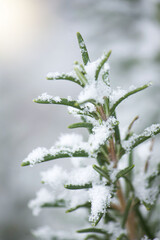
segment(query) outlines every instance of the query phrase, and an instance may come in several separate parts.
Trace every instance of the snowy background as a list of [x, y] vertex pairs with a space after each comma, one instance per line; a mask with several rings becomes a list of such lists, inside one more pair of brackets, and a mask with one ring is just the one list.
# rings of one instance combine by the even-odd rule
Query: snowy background
[[[153, 81], [153, 87], [136, 97], [131, 97], [129, 103], [121, 105], [118, 113], [122, 127], [133, 119], [136, 115], [140, 115], [139, 125], [134, 126], [137, 131], [146, 127], [153, 123], [160, 122], [160, 113], [159, 109], [160, 95], [160, 0], [130, 0], [117, 1], [101, 0], [72, 0], [68, 1], [62, 0], [0, 0], [0, 128], [0, 146], [1, 150], [0, 171], [0, 240], [27, 240], [31, 240], [30, 229], [52, 222], [56, 229], [64, 229], [68, 227], [68, 221], [69, 217], [63, 214], [63, 209], [58, 216], [56, 210], [45, 210], [39, 217], [35, 218], [27, 207], [28, 201], [35, 197], [35, 192], [41, 187], [39, 172], [48, 168], [49, 164], [40, 164], [33, 168], [20, 166], [21, 162], [28, 154], [33, 149], [39, 146], [50, 147], [58, 137], [60, 132], [69, 132], [67, 126], [75, 121], [67, 114], [67, 110], [63, 107], [34, 104], [31, 100], [45, 91], [52, 95], [64, 97], [69, 95], [75, 98], [80, 89], [72, 83], [62, 81], [54, 82], [45, 80], [46, 74], [51, 71], [71, 71], [74, 60], [80, 60], [80, 54], [76, 38], [76, 31], [81, 32], [87, 45], [92, 61], [100, 56], [103, 52], [112, 49], [113, 53], [110, 60], [111, 70], [111, 81], [113, 86], [117, 85], [126, 88], [131, 84], [138, 85], [149, 81]], [[59, 160], [60, 165], [67, 165], [66, 161]], [[79, 224], [75, 215], [74, 224]]]

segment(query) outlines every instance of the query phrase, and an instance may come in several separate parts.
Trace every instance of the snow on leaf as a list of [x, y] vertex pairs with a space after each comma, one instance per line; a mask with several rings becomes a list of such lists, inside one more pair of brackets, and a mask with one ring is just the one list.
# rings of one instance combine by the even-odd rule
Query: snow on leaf
[[124, 147], [125, 151], [129, 151], [143, 142], [157, 134], [160, 133], [160, 124], [152, 124], [151, 126], [145, 129], [142, 133], [143, 134], [136, 135], [138, 134], [133, 134], [129, 139], [129, 140], [123, 142], [123, 149]]
[[106, 212], [106, 208], [110, 206], [112, 195], [112, 188], [102, 184], [100, 185], [95, 185], [90, 189], [89, 190], [89, 197], [91, 204], [91, 215], [89, 219], [91, 222], [95, 222], [98, 218], [100, 213], [104, 213]]
[[64, 80], [68, 80], [76, 83], [80, 85], [81, 86], [82, 86], [81, 82], [78, 80], [74, 71], [73, 71], [69, 73], [60, 73], [56, 72], [52, 73], [54, 72], [49, 72], [47, 75], [47, 79], [50, 80], [61, 80], [59, 79]]
[[100, 125], [98, 121], [95, 121], [93, 122], [94, 126], [92, 130], [93, 134], [90, 134], [89, 139], [88, 141], [91, 153], [92, 153], [98, 150], [100, 146], [104, 144], [113, 133], [114, 131], [114, 126], [118, 124], [117, 120], [113, 117], [110, 117], [107, 121], [103, 121]]
[[29, 154], [27, 158], [23, 160], [22, 165], [22, 166], [26, 166], [28, 165], [32, 166], [38, 163], [57, 159], [62, 158], [81, 157], [88, 157], [89, 155], [85, 146], [85, 144], [83, 144], [79, 146], [73, 146], [73, 148], [69, 147], [58, 147], [54, 146], [52, 147], [48, 150], [45, 148], [38, 148], [34, 150]]
[[72, 184], [70, 185], [84, 185], [90, 183], [95, 183], [99, 182], [99, 175], [93, 170], [92, 166], [88, 165], [90, 166], [85, 167], [77, 168], [71, 171], [68, 177], [68, 179], [66, 184], [68, 185]]

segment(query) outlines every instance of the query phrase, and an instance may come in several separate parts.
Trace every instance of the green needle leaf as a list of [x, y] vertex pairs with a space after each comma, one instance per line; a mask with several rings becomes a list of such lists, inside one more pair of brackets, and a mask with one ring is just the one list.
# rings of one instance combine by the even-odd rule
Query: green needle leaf
[[124, 214], [123, 213], [122, 227], [123, 228], [124, 228], [129, 214], [130, 209], [132, 202], [132, 198], [130, 198], [127, 203]]
[[68, 185], [64, 185], [64, 186], [66, 189], [75, 190], [85, 189], [92, 188], [92, 183], [87, 183], [89, 184], [79, 185], [74, 185], [70, 184]]
[[107, 232], [105, 230], [96, 228], [88, 228], [86, 229], [82, 229], [77, 231], [77, 233], [87, 233], [91, 232], [103, 234], [107, 234]]
[[136, 214], [139, 219], [139, 222], [144, 231], [145, 235], [146, 233], [148, 237], [152, 239], [154, 239], [155, 236], [152, 234], [152, 231], [148, 225], [146, 220], [141, 213], [141, 212], [138, 207], [136, 208], [135, 209]]
[[115, 102], [115, 103], [112, 107], [110, 111], [110, 115], [112, 115], [118, 105], [124, 100], [128, 97], [134, 94], [147, 88], [152, 85], [150, 84], [152, 83], [150, 83], [143, 85], [143, 86], [133, 90], [127, 93]]
[[110, 183], [111, 181], [108, 173], [99, 167], [95, 165], [93, 165], [94, 170], [98, 172], [101, 176], [105, 177]]
[[135, 135], [135, 134], [130, 137], [129, 140], [125, 141], [125, 146], [127, 146], [123, 151], [124, 153], [126, 148], [126, 150], [131, 150], [137, 146], [150, 138], [151, 138], [156, 135], [160, 133], [160, 124], [154, 124], [144, 130], [141, 134], [137, 135]]
[[49, 208], [54, 207], [52, 208], [59, 207], [66, 207], [66, 204], [64, 200], [63, 199], [59, 199], [61, 200], [58, 200], [52, 203], [45, 203], [40, 207], [45, 208]]
[[89, 58], [88, 52], [84, 41], [80, 33], [78, 31], [77, 33], [77, 37], [80, 49], [81, 50], [82, 58], [84, 65], [88, 65], [86, 64], [90, 61]]
[[93, 227], [97, 226], [97, 225], [100, 221], [102, 218], [104, 214], [105, 213], [99, 213], [98, 219], [93, 223], [92, 222], [92, 226], [95, 226]]
[[87, 237], [83, 240], [90, 240], [88, 239], [94, 240], [92, 239], [98, 240], [102, 240], [102, 238], [100, 238], [96, 235], [94, 234], [91, 234], [87, 235]]
[[76, 207], [68, 209], [66, 212], [67, 213], [73, 212], [74, 211], [80, 208], [84, 208], [82, 207], [86, 208], [90, 208], [91, 206], [91, 205], [88, 201], [87, 203], [79, 205], [76, 206]]
[[75, 123], [68, 126], [68, 128], [72, 129], [77, 128], [87, 128], [92, 129], [93, 127], [94, 126], [90, 123], [84, 122], [78, 122], [80, 123]]
[[55, 98], [51, 99], [47, 99], [45, 100], [41, 99], [41, 97], [33, 100], [35, 103], [46, 104], [53, 104], [64, 105], [73, 107], [81, 110], [81, 108], [77, 102], [75, 101], [69, 101], [68, 99], [64, 98], [60, 98], [60, 101], [57, 101], [53, 99]]
[[103, 55], [101, 60], [98, 66], [97, 67], [95, 74], [95, 78], [97, 81], [100, 72], [102, 68], [110, 56], [112, 51], [110, 50], [108, 53]]
[[119, 172], [118, 173], [116, 176], [116, 180], [117, 180], [122, 177], [129, 173], [134, 167], [134, 165], [127, 167], [124, 169], [123, 169]]
[[57, 150], [57, 153], [53, 155], [51, 154], [47, 154], [42, 157], [38, 159], [31, 159], [27, 161], [22, 162], [21, 166], [25, 166], [32, 165], [38, 163], [44, 162], [57, 159], [62, 158], [80, 157], [88, 157], [88, 153], [83, 150], [78, 150], [73, 152], [68, 150], [61, 150], [58, 152]]
[[49, 73], [47, 77], [47, 80], [66, 80], [71, 81], [83, 87], [83, 84], [75, 77], [68, 73], [69, 74], [65, 73], [60, 74], [58, 73]]
[[87, 80], [83, 73], [80, 71], [78, 67], [75, 67], [74, 69], [77, 76], [81, 83], [81, 85], [85, 86], [87, 84]]

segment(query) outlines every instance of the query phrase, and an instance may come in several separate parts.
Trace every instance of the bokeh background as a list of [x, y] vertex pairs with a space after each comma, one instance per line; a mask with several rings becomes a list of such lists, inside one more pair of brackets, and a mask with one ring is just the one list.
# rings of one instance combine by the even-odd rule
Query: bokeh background
[[[153, 81], [153, 87], [136, 97], [131, 97], [128, 103], [123, 103], [119, 109], [120, 123], [122, 127], [133, 119], [136, 114], [141, 118], [135, 128], [137, 132], [152, 123], [160, 122], [160, 112], [159, 108], [160, 102], [160, 0], [154, 0], [57, 0], [0, 0], [0, 157], [0, 240], [30, 240], [35, 239], [30, 235], [30, 230], [42, 225], [52, 223], [56, 229], [64, 229], [68, 227], [69, 221], [78, 222], [77, 218], [70, 219], [61, 212], [46, 210], [38, 218], [33, 217], [27, 206], [29, 200], [35, 197], [35, 192], [41, 187], [39, 172], [48, 168], [49, 163], [36, 166], [32, 168], [28, 167], [24, 168], [20, 167], [21, 162], [31, 150], [39, 146], [50, 147], [61, 133], [68, 132], [67, 126], [74, 121], [64, 107], [42, 105], [34, 104], [31, 100], [45, 91], [52, 95], [64, 97], [69, 95], [75, 98], [80, 88], [69, 82], [60, 81], [54, 82], [45, 80], [46, 74], [51, 71], [71, 71], [74, 60], [81, 60], [75, 33], [79, 30], [85, 39], [92, 61], [100, 56], [104, 50], [113, 50], [110, 61], [112, 86], [118, 85], [126, 88], [131, 84], [138, 85], [149, 81]], [[68, 165], [66, 161], [60, 160], [60, 164]]]

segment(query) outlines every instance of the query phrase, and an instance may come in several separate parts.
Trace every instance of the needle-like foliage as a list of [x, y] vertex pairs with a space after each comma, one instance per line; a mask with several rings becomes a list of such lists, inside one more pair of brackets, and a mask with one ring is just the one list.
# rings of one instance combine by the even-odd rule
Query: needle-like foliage
[[[116, 89], [112, 89], [110, 84], [108, 60], [112, 51], [103, 54], [100, 58], [95, 61], [91, 62], [85, 43], [80, 33], [77, 33], [77, 38], [82, 56], [83, 64], [75, 62], [74, 70], [69, 73], [50, 73], [47, 77], [48, 80], [68, 80], [81, 85], [82, 89], [76, 100], [72, 100], [71, 97], [66, 98], [54, 97], [44, 93], [33, 101], [42, 104], [56, 104], [68, 106], [69, 113], [81, 120], [69, 126], [70, 129], [85, 128], [88, 130], [88, 140], [84, 141], [82, 136], [78, 134], [63, 134], [51, 149], [42, 148], [38, 148], [32, 151], [22, 163], [22, 166], [33, 165], [44, 162], [64, 158], [73, 163], [70, 171], [63, 169], [54, 162], [53, 167], [41, 173], [41, 176], [43, 185], [49, 185], [50, 191], [43, 187], [37, 194], [36, 198], [29, 203], [29, 207], [33, 209], [33, 213], [36, 215], [44, 208], [65, 208], [66, 213], [70, 213], [74, 211], [79, 211], [83, 208], [88, 216], [88, 222], [85, 214], [84, 219], [84, 228], [77, 230], [76, 234], [71, 234], [69, 230], [64, 233], [61, 228], [58, 232], [48, 228], [43, 228], [33, 231], [34, 235], [41, 239], [56, 240], [78, 239], [115, 240], [126, 239], [130, 240], [149, 239], [157, 239], [159, 230], [160, 219], [153, 217], [159, 206], [159, 202], [160, 186], [159, 182], [160, 172], [160, 163], [151, 165], [152, 156], [151, 155], [153, 146], [148, 150], [148, 141], [145, 148], [149, 153], [147, 159], [139, 158], [137, 150], [144, 151], [145, 142], [160, 133], [160, 124], [154, 124], [147, 128], [141, 134], [136, 134], [131, 131], [132, 125], [138, 117], [135, 118], [129, 126], [125, 137], [123, 140], [116, 113], [117, 107], [125, 100], [132, 95], [137, 93], [149, 87], [150, 83], [140, 87], [132, 87], [128, 90]], [[141, 160], [141, 165], [137, 164]]]

